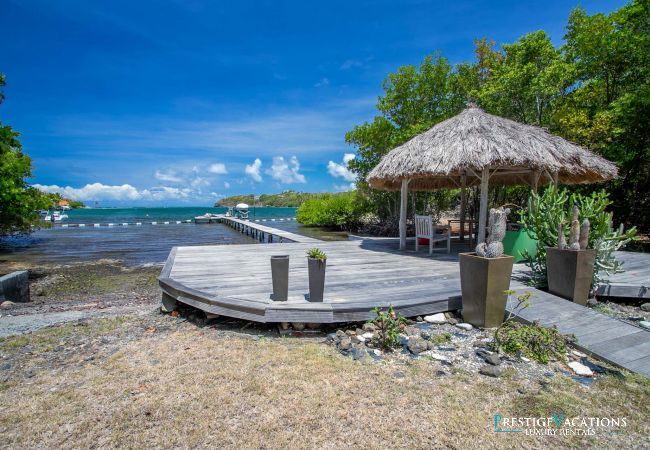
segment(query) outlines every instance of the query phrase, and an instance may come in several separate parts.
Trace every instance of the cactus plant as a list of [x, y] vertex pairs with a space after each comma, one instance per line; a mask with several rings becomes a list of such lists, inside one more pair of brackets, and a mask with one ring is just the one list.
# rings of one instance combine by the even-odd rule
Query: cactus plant
[[583, 250], [587, 249], [590, 231], [590, 221], [586, 218], [580, 225], [579, 218], [580, 210], [575, 204], [572, 209], [572, 213], [573, 215], [570, 228], [569, 240], [569, 244], [567, 245], [563, 230], [564, 229], [564, 225], [561, 221], [558, 226], [558, 234], [557, 247], [561, 249], [579, 250]]
[[506, 231], [506, 220], [507, 216], [510, 212], [510, 209], [500, 207], [490, 209], [488, 221], [488, 234], [486, 242], [478, 244], [476, 248], [476, 255], [489, 258], [496, 258], [503, 255], [503, 241]]
[[564, 235], [564, 225], [561, 223], [559, 223], [558, 228], [558, 243], [557, 247], [560, 249], [565, 249], [567, 246], [566, 239]]
[[569, 249], [574, 250], [579, 250], [580, 246], [579, 242], [580, 236], [579, 210], [575, 204], [573, 207], [573, 217], [570, 228], [569, 243]]
[[583, 250], [587, 249], [589, 239], [590, 229], [590, 223], [588, 219], [584, 219], [580, 228], [580, 232], [579, 245], [580, 249]]

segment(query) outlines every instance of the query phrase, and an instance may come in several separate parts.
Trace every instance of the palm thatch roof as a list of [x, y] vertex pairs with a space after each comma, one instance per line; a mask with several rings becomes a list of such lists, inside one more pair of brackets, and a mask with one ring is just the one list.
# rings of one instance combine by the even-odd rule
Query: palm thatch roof
[[617, 167], [609, 161], [579, 146], [552, 134], [542, 128], [523, 124], [487, 113], [472, 104], [458, 115], [440, 123], [389, 152], [369, 174], [367, 180], [372, 187], [385, 190], [400, 190], [401, 180], [410, 179], [409, 190], [429, 190], [460, 187], [462, 173], [466, 174], [467, 187], [480, 183], [481, 171], [485, 168], [491, 168], [490, 185], [531, 184], [532, 177], [536, 176], [535, 184], [550, 183], [555, 176], [560, 184], [574, 184], [601, 182], [617, 176]]

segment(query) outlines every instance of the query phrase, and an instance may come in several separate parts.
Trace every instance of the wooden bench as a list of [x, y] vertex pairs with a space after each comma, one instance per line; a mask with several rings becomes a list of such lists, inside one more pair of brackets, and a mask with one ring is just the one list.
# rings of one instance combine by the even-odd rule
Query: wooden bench
[[[434, 243], [445, 241], [447, 242], [446, 251], [450, 254], [451, 234], [451, 230], [450, 226], [440, 225], [434, 225], [431, 216], [427, 215], [415, 215], [415, 228], [416, 232], [415, 241], [415, 247], [416, 253], [419, 249], [419, 239], [424, 238], [428, 239], [429, 245], [429, 254], [431, 255], [434, 250]], [[444, 251], [446, 248], [436, 248], [435, 251]]]

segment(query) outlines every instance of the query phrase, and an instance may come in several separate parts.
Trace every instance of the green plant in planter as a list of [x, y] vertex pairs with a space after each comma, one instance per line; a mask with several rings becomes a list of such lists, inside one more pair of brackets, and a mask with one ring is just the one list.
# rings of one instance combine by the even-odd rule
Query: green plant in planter
[[[555, 325], [550, 328], [544, 328], [537, 322], [527, 325], [515, 321], [513, 317], [519, 312], [528, 307], [532, 296], [532, 292], [524, 292], [516, 297], [517, 303], [511, 310], [505, 321], [494, 332], [493, 350], [513, 354], [522, 354], [540, 363], [547, 364], [552, 357], [563, 360], [567, 351], [567, 343], [575, 338], [565, 336], [559, 333]], [[511, 295], [516, 292], [509, 290], [505, 294]]]
[[[626, 231], [622, 226], [615, 230], [612, 227], [612, 214], [605, 210], [611, 203], [605, 191], [594, 192], [590, 195], [575, 193], [570, 194], [566, 189], [559, 189], [551, 185], [541, 194], [532, 192], [529, 198], [528, 207], [520, 211], [520, 221], [531, 238], [537, 240], [537, 251], [535, 255], [524, 252], [526, 263], [532, 271], [532, 284], [539, 287], [547, 287], [546, 260], [546, 247], [572, 246], [571, 236], [578, 237], [576, 248], [591, 248], [597, 251], [593, 277], [594, 285], [609, 275], [622, 272], [622, 265], [614, 256], [614, 252], [633, 239], [636, 233], [635, 226]], [[582, 225], [578, 221], [577, 227], [572, 223], [573, 227], [565, 227], [566, 220], [573, 217], [574, 205], [578, 210]], [[587, 226], [586, 221], [589, 225], [589, 229], [580, 243], [581, 228]]]
[[327, 259], [327, 255], [321, 250], [318, 248], [310, 248], [312, 249], [308, 249], [306, 253], [309, 258], [317, 259], [321, 261], [323, 261]]
[[406, 321], [404, 317], [394, 311], [393, 305], [389, 305], [388, 310], [384, 312], [379, 306], [370, 311], [375, 314], [375, 318], [371, 319], [369, 322], [375, 325], [378, 337], [377, 338], [377, 343], [383, 350], [389, 350], [400, 345], [399, 335], [402, 328]]

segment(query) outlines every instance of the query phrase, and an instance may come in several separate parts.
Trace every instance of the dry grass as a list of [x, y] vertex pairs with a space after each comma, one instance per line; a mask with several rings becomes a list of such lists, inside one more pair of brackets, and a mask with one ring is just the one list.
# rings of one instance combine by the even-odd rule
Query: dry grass
[[[644, 422], [650, 414], [648, 403], [650, 388], [647, 380], [631, 377], [621, 380], [609, 376], [587, 389], [567, 379], [558, 379], [537, 394], [517, 394], [521, 380], [497, 380], [459, 372], [440, 377], [437, 363], [418, 361], [399, 366], [368, 361], [362, 364], [340, 356], [331, 348], [313, 341], [290, 339], [252, 339], [221, 334], [187, 324], [167, 332], [144, 333], [112, 355], [80, 364], [76, 363], [53, 370], [42, 370], [20, 383], [12, 381], [0, 385], [0, 429], [3, 447], [140, 447], [331, 448], [398, 448], [581, 447], [588, 445], [630, 447], [650, 444]], [[558, 438], [500, 434], [492, 432], [492, 414], [543, 414], [562, 408], [573, 415], [627, 416], [631, 424], [624, 433], [609, 436]], [[107, 336], [125, 327], [123, 321], [112, 327], [106, 325], [92, 330]], [[9, 340], [0, 341], [0, 354], [7, 355]], [[30, 339], [39, 339], [39, 332]]]

